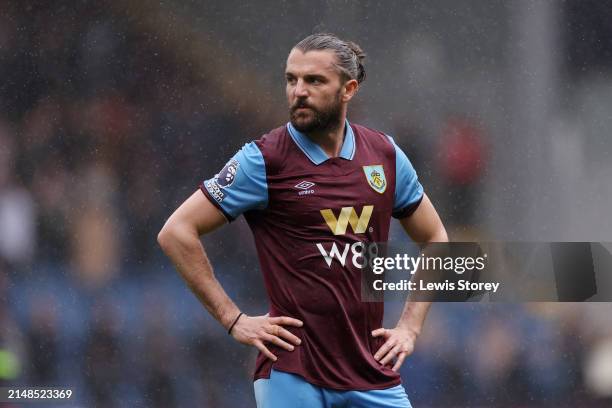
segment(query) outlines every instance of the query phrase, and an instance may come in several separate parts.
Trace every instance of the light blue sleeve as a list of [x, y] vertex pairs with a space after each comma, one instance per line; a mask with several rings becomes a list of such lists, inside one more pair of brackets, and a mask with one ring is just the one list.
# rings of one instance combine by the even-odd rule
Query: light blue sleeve
[[392, 137], [388, 136], [395, 149], [396, 155], [396, 184], [393, 211], [394, 218], [403, 218], [412, 214], [421, 202], [424, 193], [423, 188], [417, 177], [417, 173], [406, 155], [394, 141]]
[[244, 212], [253, 209], [265, 209], [268, 201], [268, 189], [266, 175], [265, 163], [262, 153], [255, 143], [251, 142], [244, 145], [227, 163], [220, 172], [210, 179], [204, 181], [200, 187], [209, 200], [222, 211], [228, 220], [232, 221]]

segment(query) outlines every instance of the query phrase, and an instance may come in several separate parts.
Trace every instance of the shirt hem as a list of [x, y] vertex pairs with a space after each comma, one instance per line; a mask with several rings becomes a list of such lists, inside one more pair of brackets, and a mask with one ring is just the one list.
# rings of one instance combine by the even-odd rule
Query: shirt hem
[[411, 216], [417, 209], [423, 200], [424, 194], [418, 199], [418, 200], [404, 208], [400, 210], [392, 212], [392, 216], [397, 219], [402, 219]]
[[231, 222], [235, 220], [235, 218], [230, 216], [219, 204], [210, 194], [203, 184], [199, 185], [200, 190], [204, 195], [215, 207], [219, 209], [227, 220], [229, 222]]
[[[374, 384], [366, 386], [349, 387], [337, 386], [333, 386], [325, 383], [325, 382], [317, 380], [298, 372], [274, 367], [272, 369], [300, 376], [307, 382], [313, 385], [324, 388], [341, 391], [362, 391], [381, 390], [391, 388], [396, 386], [402, 384], [401, 377], [391, 381], [380, 384]], [[254, 375], [253, 381], [260, 379], [269, 379], [270, 373], [262, 373]]]

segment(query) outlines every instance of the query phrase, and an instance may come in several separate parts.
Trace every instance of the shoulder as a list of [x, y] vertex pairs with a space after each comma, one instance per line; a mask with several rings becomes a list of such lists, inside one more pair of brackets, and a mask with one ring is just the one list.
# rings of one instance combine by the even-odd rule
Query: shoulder
[[395, 155], [395, 145], [392, 138], [382, 131], [374, 129], [361, 125], [351, 123], [357, 142], [365, 145], [371, 148], [379, 150], [389, 155]]
[[286, 137], [287, 130], [286, 125], [284, 125], [273, 129], [263, 135], [258, 139], [253, 142], [263, 149], [269, 149], [273, 148], [278, 147], [278, 143], [283, 141]]
[[291, 141], [287, 129], [286, 125], [284, 125], [271, 130], [256, 140], [252, 142], [260, 151], [264, 159], [266, 168], [269, 174], [275, 173], [282, 165], [289, 152], [292, 147]]

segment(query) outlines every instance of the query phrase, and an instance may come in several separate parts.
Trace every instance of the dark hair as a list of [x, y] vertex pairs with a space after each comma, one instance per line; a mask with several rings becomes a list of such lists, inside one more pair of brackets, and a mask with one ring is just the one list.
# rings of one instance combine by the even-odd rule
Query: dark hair
[[329, 50], [333, 51], [337, 59], [336, 65], [346, 79], [356, 79], [360, 85], [365, 79], [366, 75], [363, 62], [366, 56], [360, 46], [353, 42], [341, 40], [333, 34], [329, 33], [317, 33], [309, 36], [300, 41], [294, 48], [300, 50], [305, 53], [309, 51], [322, 50]]

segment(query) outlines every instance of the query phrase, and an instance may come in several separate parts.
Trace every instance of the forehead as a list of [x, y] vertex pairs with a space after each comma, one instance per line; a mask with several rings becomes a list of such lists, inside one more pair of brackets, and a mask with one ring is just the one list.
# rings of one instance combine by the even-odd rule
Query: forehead
[[332, 51], [324, 50], [318, 50], [308, 51], [305, 53], [297, 49], [293, 49], [290, 53], [287, 60], [286, 71], [298, 76], [310, 74], [315, 74], [326, 75], [336, 74], [337, 70], [335, 66], [335, 56]]

